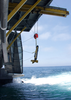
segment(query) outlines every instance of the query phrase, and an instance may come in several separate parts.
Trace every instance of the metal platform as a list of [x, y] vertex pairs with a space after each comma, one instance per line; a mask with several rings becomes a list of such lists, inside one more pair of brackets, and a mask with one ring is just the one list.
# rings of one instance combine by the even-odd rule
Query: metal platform
[[[39, 14], [37, 10], [37, 13], [33, 13], [33, 11], [31, 11], [22, 21], [15, 29], [21, 31], [26, 25], [27, 29], [26, 27], [25, 31], [30, 31], [30, 30], [32, 27], [40, 17], [42, 14]], [[8, 28], [6, 29], [10, 30], [10, 29], [22, 16], [26, 13], [23, 11], [18, 11], [14, 16], [8, 23]], [[15, 9], [13, 8], [22, 0], [9, 0], [9, 6], [8, 15], [11, 11], [11, 10]], [[47, 7], [48, 7], [52, 1], [53, 0], [41, 0], [41, 2], [36, 6]], [[26, 5], [32, 5], [38, 0], [27, 0], [25, 4]], [[34, 8], [33, 10], [35, 10]]]
[[[53, 0], [41, 0], [33, 10], [30, 10], [32, 11], [28, 14], [27, 15], [22, 21], [15, 29], [21, 31], [23, 28], [24, 27], [26, 26], [27, 28], [23, 31], [30, 31], [30, 30], [32, 27], [41, 16], [43, 14], [52, 14], [53, 16], [54, 13], [59, 16], [60, 16], [59, 13], [59, 11], [57, 9], [65, 11], [63, 10], [67, 10], [62, 8], [61, 9], [57, 7], [51, 7], [50, 5]], [[37, 2], [37, 0], [27, 0], [26, 2], [21, 8], [13, 17], [8, 23], [8, 29], [7, 27], [8, 31], [20, 18], [24, 15], [27, 10], [28, 12], [28, 9], [31, 9], [29, 8]], [[21, 0], [9, 0], [9, 5], [8, 14], [10, 14], [10, 13], [18, 4]], [[50, 8], [52, 9], [47, 9], [46, 11], [46, 8]], [[55, 12], [55, 10], [56, 8], [57, 12]], [[62, 15], [62, 16], [66, 16], [64, 15], [66, 14]], [[62, 14], [64, 13], [62, 12], [61, 12]], [[53, 8], [54, 10], [52, 10]], [[58, 14], [56, 13], [58, 12]]]

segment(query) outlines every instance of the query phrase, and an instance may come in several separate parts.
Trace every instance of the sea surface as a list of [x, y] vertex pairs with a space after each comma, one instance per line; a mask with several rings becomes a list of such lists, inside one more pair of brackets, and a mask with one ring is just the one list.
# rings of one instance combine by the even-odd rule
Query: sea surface
[[[15, 78], [14, 77], [13, 83], [8, 84], [4, 85], [1, 87], [0, 88], [0, 100], [71, 100], [71, 66], [59, 66], [55, 67], [25, 67], [23, 68], [23, 72], [24, 76], [23, 77]], [[24, 83], [21, 82], [24, 81]]]

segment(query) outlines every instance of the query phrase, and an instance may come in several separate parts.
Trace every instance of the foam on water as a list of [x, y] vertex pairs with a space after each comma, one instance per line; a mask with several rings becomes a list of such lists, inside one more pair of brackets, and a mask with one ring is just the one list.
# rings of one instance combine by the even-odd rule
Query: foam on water
[[27, 79], [23, 78], [23, 79], [20, 78], [14, 79], [14, 82], [16, 82], [20, 83], [21, 81], [25, 81], [23, 82], [27, 84], [28, 83], [36, 85], [42, 85], [46, 84], [53, 85], [58, 85], [56, 84], [66, 86], [66, 85], [70, 85], [71, 87], [71, 72], [65, 72], [67, 73], [63, 73], [59, 75], [51, 76], [47, 77], [37, 78], [34, 76], [33, 76], [29, 79], [25, 78]]
[[[5, 98], [6, 100], [8, 95], [8, 97], [8, 98], [13, 97], [12, 99], [15, 98], [14, 100], [18, 98], [18, 100], [40, 100], [38, 99], [43, 100], [47, 99], [46, 100], [48, 99], [49, 100], [53, 99], [51, 100], [71, 100], [71, 74], [70, 69], [66, 70], [68, 69], [64, 70], [64, 68], [60, 69], [59, 68], [57, 69], [52, 68], [50, 74], [48, 69], [48, 67], [46, 71], [46, 68], [40, 70], [39, 68], [37, 73], [37, 70], [36, 72], [37, 68], [36, 70], [31, 68], [30, 70], [26, 68], [26, 71], [24, 72], [26, 75], [22, 77], [16, 78], [14, 78], [13, 83], [8, 84], [1, 88], [3, 89], [0, 90], [1, 92], [1, 98], [5, 95], [7, 95]], [[24, 83], [21, 82], [24, 81]], [[4, 88], [4, 92], [3, 90]]]

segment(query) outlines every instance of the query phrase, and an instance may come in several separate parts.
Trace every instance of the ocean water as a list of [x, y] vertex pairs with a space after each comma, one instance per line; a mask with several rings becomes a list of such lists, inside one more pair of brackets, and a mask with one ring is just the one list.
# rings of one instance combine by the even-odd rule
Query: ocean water
[[[14, 77], [13, 83], [8, 84], [4, 85], [1, 87], [0, 88], [0, 100], [71, 100], [71, 66], [59, 66], [57, 67], [24, 67], [23, 72], [24, 76], [23, 77], [15, 78]], [[24, 81], [24, 83], [21, 82]]]

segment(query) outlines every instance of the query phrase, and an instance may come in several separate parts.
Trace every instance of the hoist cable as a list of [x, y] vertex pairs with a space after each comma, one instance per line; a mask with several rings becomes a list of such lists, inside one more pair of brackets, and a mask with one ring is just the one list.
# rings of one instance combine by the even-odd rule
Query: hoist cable
[[37, 22], [37, 35], [38, 33], [38, 20]]

